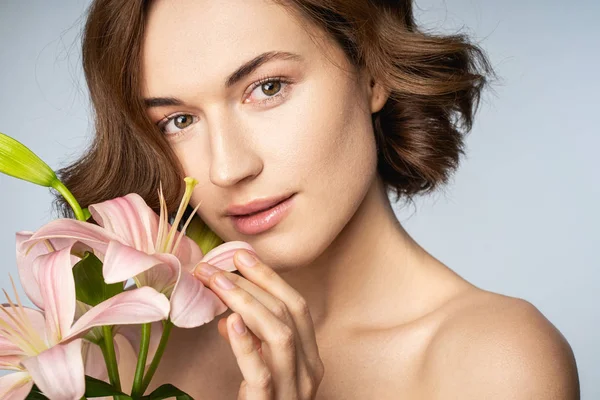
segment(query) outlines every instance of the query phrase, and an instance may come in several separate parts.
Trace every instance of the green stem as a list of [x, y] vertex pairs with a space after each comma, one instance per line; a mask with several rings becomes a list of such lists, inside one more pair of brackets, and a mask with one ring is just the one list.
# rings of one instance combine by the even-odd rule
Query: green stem
[[52, 187], [60, 193], [65, 199], [71, 207], [77, 219], [81, 221], [86, 221], [85, 215], [81, 207], [71, 192], [67, 188], [64, 184], [57, 179], [53, 182]]
[[111, 385], [117, 390], [121, 392], [121, 387], [120, 380], [113, 339], [111, 326], [104, 326], [102, 327], [104, 338], [104, 340], [101, 346], [102, 351], [104, 356]]
[[169, 320], [166, 320], [163, 326], [163, 331], [159, 345], [152, 361], [147, 371], [143, 381], [141, 392], [144, 393], [149, 385], [159, 364], [166, 347], [171, 331], [173, 327], [173, 323]]
[[143, 396], [142, 387], [146, 362], [148, 353], [151, 333], [151, 323], [147, 323], [142, 325], [142, 333], [139, 352], [135, 375], [131, 393], [131, 397], [135, 398]]

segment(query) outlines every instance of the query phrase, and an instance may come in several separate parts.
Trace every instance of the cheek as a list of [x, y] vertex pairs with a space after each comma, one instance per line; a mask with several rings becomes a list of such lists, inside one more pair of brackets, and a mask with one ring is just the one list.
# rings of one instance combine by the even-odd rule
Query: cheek
[[[297, 184], [297, 189], [302, 192], [301, 203], [287, 227], [289, 231], [260, 242], [260, 253], [264, 258], [278, 263], [282, 270], [292, 269], [310, 263], [326, 250], [348, 223], [362, 203], [376, 176], [377, 164], [376, 148], [370, 113], [352, 97], [341, 96], [339, 91], [326, 102], [306, 102], [310, 105], [296, 111], [295, 120], [302, 121], [302, 126], [294, 140], [290, 141], [285, 153], [272, 168], [287, 176], [289, 180]], [[354, 92], [348, 89], [348, 96]]]
[[206, 145], [199, 134], [192, 133], [189, 138], [177, 143], [173, 143], [173, 149], [181, 165], [186, 176], [191, 176], [199, 181], [199, 186], [205, 182], [208, 178], [208, 167], [209, 153]]
[[[318, 196], [332, 208], [355, 208], [362, 200], [363, 195], [373, 177], [377, 162], [375, 140], [372, 128], [371, 116], [367, 105], [363, 104], [355, 86], [348, 82], [343, 82], [327, 91], [319, 101], [307, 101], [308, 106], [303, 110], [299, 110], [296, 115], [297, 120], [303, 121], [304, 135], [300, 135], [301, 140], [296, 140], [289, 149], [296, 153], [287, 158], [295, 163], [290, 170], [299, 171], [303, 180], [310, 183], [306, 189], [313, 191], [318, 190]], [[351, 203], [345, 206], [345, 202]]]
[[[245, 238], [259, 253], [264, 261], [283, 270], [291, 269], [309, 263], [318, 257], [332, 242], [352, 217], [362, 202], [375, 176], [377, 161], [375, 143], [368, 106], [358, 103], [357, 91], [349, 86], [339, 85], [317, 91], [313, 88], [300, 96], [288, 107], [283, 108], [260, 121], [247, 121], [250, 125], [246, 131], [254, 137], [252, 150], [262, 161], [265, 167], [248, 189], [269, 190], [276, 192], [291, 190], [301, 192], [297, 207], [285, 227], [284, 231]], [[199, 182], [191, 203], [196, 205], [201, 196], [202, 202], [199, 211], [201, 218], [220, 236], [226, 240], [244, 240], [217, 215], [236, 192], [235, 188], [223, 189], [212, 185], [208, 175], [211, 155], [206, 144], [197, 136], [175, 146], [175, 151], [186, 173], [196, 178]]]

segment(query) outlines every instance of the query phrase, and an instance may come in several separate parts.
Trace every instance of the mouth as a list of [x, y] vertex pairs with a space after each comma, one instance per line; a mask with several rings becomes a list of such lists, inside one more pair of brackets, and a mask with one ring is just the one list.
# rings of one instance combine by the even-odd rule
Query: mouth
[[294, 204], [295, 194], [278, 201], [267, 206], [261, 206], [261, 209], [256, 210], [243, 214], [235, 214], [229, 215], [233, 223], [235, 229], [239, 232], [246, 235], [253, 235], [261, 233], [271, 229], [284, 219], [289, 214]]
[[237, 217], [245, 217], [254, 215], [272, 208], [292, 197], [293, 195], [286, 194], [282, 196], [264, 199], [258, 199], [250, 202], [246, 204], [236, 205], [232, 205], [226, 209], [226, 216]]
[[276, 207], [284, 202], [290, 198], [291, 196], [284, 199], [273, 205], [251, 213], [245, 214], [235, 215], [238, 217], [248, 217], [256, 215], [272, 209]]

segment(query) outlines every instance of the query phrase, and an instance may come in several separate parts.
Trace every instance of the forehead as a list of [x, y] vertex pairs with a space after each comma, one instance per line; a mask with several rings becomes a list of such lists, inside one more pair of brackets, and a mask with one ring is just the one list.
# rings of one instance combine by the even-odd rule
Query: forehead
[[[145, 94], [154, 95], [160, 92], [177, 90], [177, 86], [186, 84], [184, 77], [201, 77], [202, 81], [221, 86], [226, 76], [245, 62], [264, 52], [271, 51], [286, 51], [300, 54], [308, 60], [321, 48], [314, 41], [314, 34], [320, 36], [316, 30], [306, 27], [286, 8], [266, 0], [229, 0], [225, 1], [203, 0], [158, 0], [153, 2], [148, 17], [142, 53], [143, 77]], [[305, 29], [311, 29], [312, 36]]]

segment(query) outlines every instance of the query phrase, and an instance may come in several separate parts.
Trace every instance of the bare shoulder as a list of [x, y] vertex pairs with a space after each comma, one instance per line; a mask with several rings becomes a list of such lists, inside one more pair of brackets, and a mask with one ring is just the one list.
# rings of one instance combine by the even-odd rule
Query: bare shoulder
[[426, 352], [423, 371], [423, 387], [427, 388], [426, 398], [497, 399], [579, 399], [579, 383], [575, 359], [569, 343], [554, 325], [532, 304], [524, 300], [476, 289], [453, 300], [446, 317], [433, 336]]

